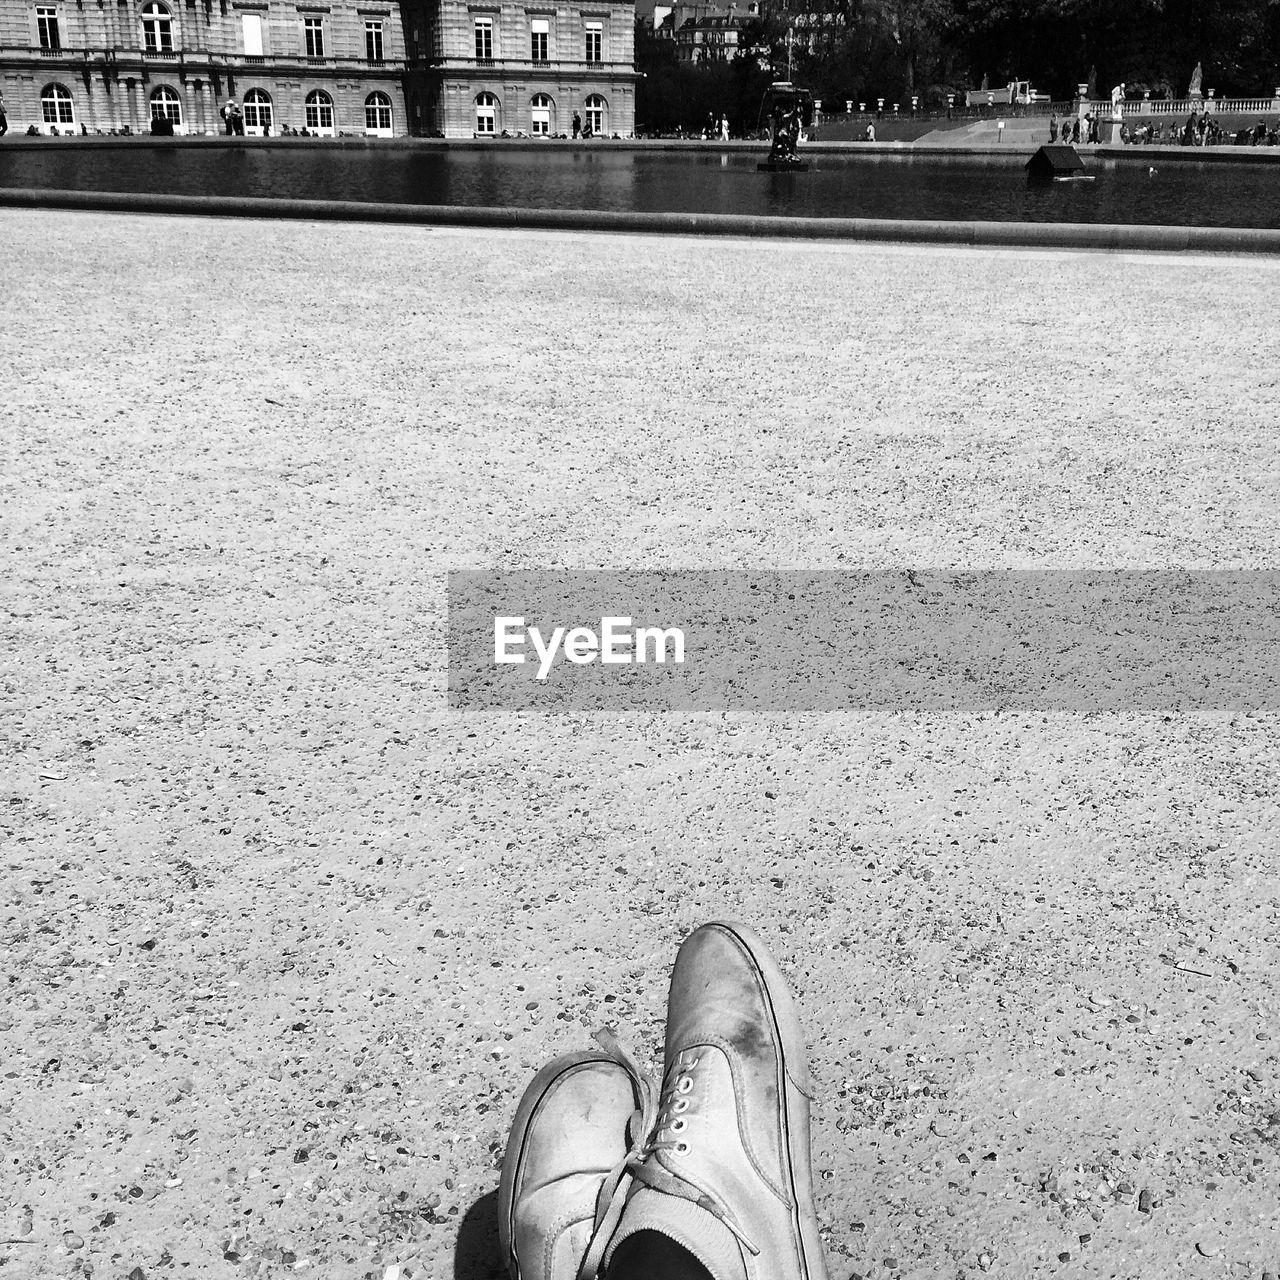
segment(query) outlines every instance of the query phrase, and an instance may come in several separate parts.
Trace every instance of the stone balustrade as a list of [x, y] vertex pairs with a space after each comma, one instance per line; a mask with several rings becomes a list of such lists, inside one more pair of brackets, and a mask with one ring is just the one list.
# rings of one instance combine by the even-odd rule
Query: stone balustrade
[[[1280, 112], [1280, 93], [1273, 97], [1224, 99], [1210, 98], [1158, 99], [1126, 99], [1121, 103], [1122, 117], [1173, 116], [1189, 116], [1193, 111], [1199, 114], [1207, 111], [1211, 116], [1228, 115], [1263, 115]], [[1083, 108], [1104, 119], [1113, 117], [1113, 105], [1110, 99], [1093, 99], [1082, 103]]]

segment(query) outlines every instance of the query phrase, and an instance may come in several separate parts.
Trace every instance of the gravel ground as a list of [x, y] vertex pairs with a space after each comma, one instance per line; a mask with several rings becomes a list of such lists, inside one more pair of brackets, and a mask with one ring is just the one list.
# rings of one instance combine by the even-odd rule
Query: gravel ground
[[4, 211], [0, 359], [4, 597], [0, 1080], [0, 1277], [318, 1275], [487, 1279], [496, 1274], [493, 1195], [507, 1125], [530, 1073], [607, 1021], [651, 1061], [658, 1057], [667, 971], [681, 937], [706, 918], [744, 918], [769, 940], [798, 992], [818, 1084], [813, 1156], [832, 1277], [1253, 1276], [1280, 1271], [1280, 1029], [1275, 714], [915, 714], [581, 718], [452, 713], [444, 704], [443, 572], [464, 567], [1277, 567], [1276, 373], [1268, 352], [1280, 262], [1236, 259], [566, 235]]

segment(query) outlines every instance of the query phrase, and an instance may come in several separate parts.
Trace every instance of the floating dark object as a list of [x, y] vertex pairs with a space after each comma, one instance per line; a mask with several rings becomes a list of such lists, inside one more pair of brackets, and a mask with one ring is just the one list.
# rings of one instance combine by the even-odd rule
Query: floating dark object
[[771, 159], [757, 164], [757, 172], [807, 172], [810, 166], [806, 163], [792, 160], [780, 159], [776, 160]]
[[1084, 176], [1085, 165], [1074, 147], [1070, 145], [1043, 145], [1025, 165], [1029, 179], [1040, 181], [1071, 179], [1078, 179]]

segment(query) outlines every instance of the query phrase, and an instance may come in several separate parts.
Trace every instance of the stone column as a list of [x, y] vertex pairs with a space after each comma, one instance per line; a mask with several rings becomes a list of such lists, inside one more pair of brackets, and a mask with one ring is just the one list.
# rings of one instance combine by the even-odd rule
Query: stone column
[[216, 134], [219, 121], [215, 107], [212, 82], [207, 79], [202, 81], [201, 92], [203, 127], [206, 133], [211, 132]]
[[84, 80], [88, 119], [85, 122], [91, 131], [109, 127], [103, 118], [103, 109], [108, 105], [103, 100], [103, 92], [100, 86], [94, 84], [93, 66], [89, 63]]
[[141, 128], [138, 106], [138, 94], [145, 91], [145, 87], [137, 79], [130, 77], [126, 82], [127, 104], [127, 120], [134, 133], [147, 132]]

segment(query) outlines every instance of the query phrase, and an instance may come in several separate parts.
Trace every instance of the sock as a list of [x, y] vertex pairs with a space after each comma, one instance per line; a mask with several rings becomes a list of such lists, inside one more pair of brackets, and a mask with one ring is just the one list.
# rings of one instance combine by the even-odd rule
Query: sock
[[684, 1248], [659, 1232], [642, 1230], [634, 1233], [619, 1245], [611, 1260], [605, 1280], [712, 1280], [710, 1273]]

